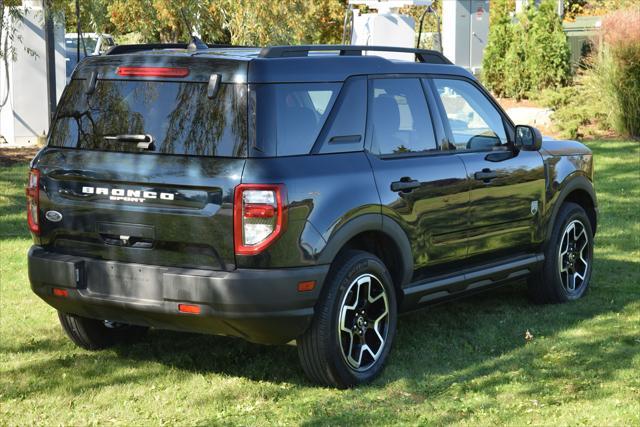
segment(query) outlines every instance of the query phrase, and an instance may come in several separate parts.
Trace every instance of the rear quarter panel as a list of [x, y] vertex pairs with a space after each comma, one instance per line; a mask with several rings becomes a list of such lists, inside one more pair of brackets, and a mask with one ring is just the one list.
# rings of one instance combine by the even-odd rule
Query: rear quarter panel
[[288, 204], [287, 214], [288, 218], [287, 227], [283, 235], [262, 253], [254, 256], [236, 256], [237, 263], [240, 268], [283, 267], [291, 267], [317, 264], [328, 242], [335, 233], [350, 220], [363, 214], [380, 213], [379, 199], [370, 164], [363, 152], [352, 153], [248, 159], [242, 178], [243, 183], [285, 184]]

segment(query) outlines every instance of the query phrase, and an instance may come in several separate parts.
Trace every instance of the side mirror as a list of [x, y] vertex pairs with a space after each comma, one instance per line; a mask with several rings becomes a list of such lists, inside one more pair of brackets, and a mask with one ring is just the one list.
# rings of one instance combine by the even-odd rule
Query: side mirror
[[537, 151], [541, 148], [542, 144], [542, 136], [539, 130], [534, 127], [526, 125], [517, 125], [515, 128], [515, 146], [519, 149], [527, 151]]

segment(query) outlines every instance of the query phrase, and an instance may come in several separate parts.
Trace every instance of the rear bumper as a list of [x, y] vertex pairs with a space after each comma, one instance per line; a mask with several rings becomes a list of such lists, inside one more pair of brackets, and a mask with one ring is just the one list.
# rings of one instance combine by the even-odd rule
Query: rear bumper
[[[254, 342], [269, 344], [285, 343], [300, 336], [309, 326], [314, 312], [314, 307], [329, 267], [325, 265], [299, 268], [275, 269], [239, 269], [231, 272], [176, 268], [98, 260], [49, 252], [38, 246], [32, 246], [28, 255], [29, 277], [33, 291], [47, 303], [58, 310], [86, 317], [168, 329], [235, 336]], [[178, 303], [200, 305], [200, 314], [186, 314], [178, 311]], [[317, 284], [313, 291], [299, 292], [297, 286], [298, 282], [315, 280]], [[68, 291], [66, 297], [53, 296], [53, 288], [63, 288]]]

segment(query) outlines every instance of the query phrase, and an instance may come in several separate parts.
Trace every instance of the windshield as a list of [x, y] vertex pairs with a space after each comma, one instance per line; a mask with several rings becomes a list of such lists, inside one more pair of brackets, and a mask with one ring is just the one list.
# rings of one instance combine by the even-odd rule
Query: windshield
[[[246, 85], [222, 84], [214, 99], [207, 98], [207, 83], [115, 80], [99, 80], [92, 95], [87, 95], [88, 80], [72, 80], [63, 96], [49, 142], [49, 146], [106, 151], [233, 157], [246, 157], [247, 124]], [[153, 143], [145, 147], [140, 147], [132, 140], [123, 140], [122, 135], [149, 136]]]
[[[83, 35], [82, 42], [80, 45], [80, 51], [83, 56], [85, 48], [87, 55], [91, 55], [94, 53], [97, 43], [97, 39], [87, 37]], [[78, 38], [65, 38], [65, 45], [68, 53], [71, 51], [75, 56], [78, 43]]]

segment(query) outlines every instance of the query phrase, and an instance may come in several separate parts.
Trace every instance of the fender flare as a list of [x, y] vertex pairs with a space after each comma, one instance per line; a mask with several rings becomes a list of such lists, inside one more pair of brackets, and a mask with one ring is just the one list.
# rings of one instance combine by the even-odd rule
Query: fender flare
[[400, 254], [400, 258], [402, 262], [402, 275], [399, 285], [400, 289], [409, 283], [413, 274], [413, 259], [411, 247], [408, 236], [396, 221], [381, 214], [368, 213], [356, 217], [350, 220], [343, 225], [329, 237], [326, 245], [323, 249], [318, 260], [319, 264], [331, 264], [335, 258], [346, 243], [359, 234], [370, 231], [375, 232], [382, 232], [394, 242]]
[[[562, 187], [558, 194], [553, 206], [548, 222], [545, 227], [545, 241], [550, 236], [561, 206], [572, 192], [579, 190], [585, 191], [590, 197], [594, 207], [597, 212], [597, 201], [594, 188], [590, 180], [583, 175], [568, 175], [561, 185]], [[595, 232], [595, 226], [593, 231]]]

